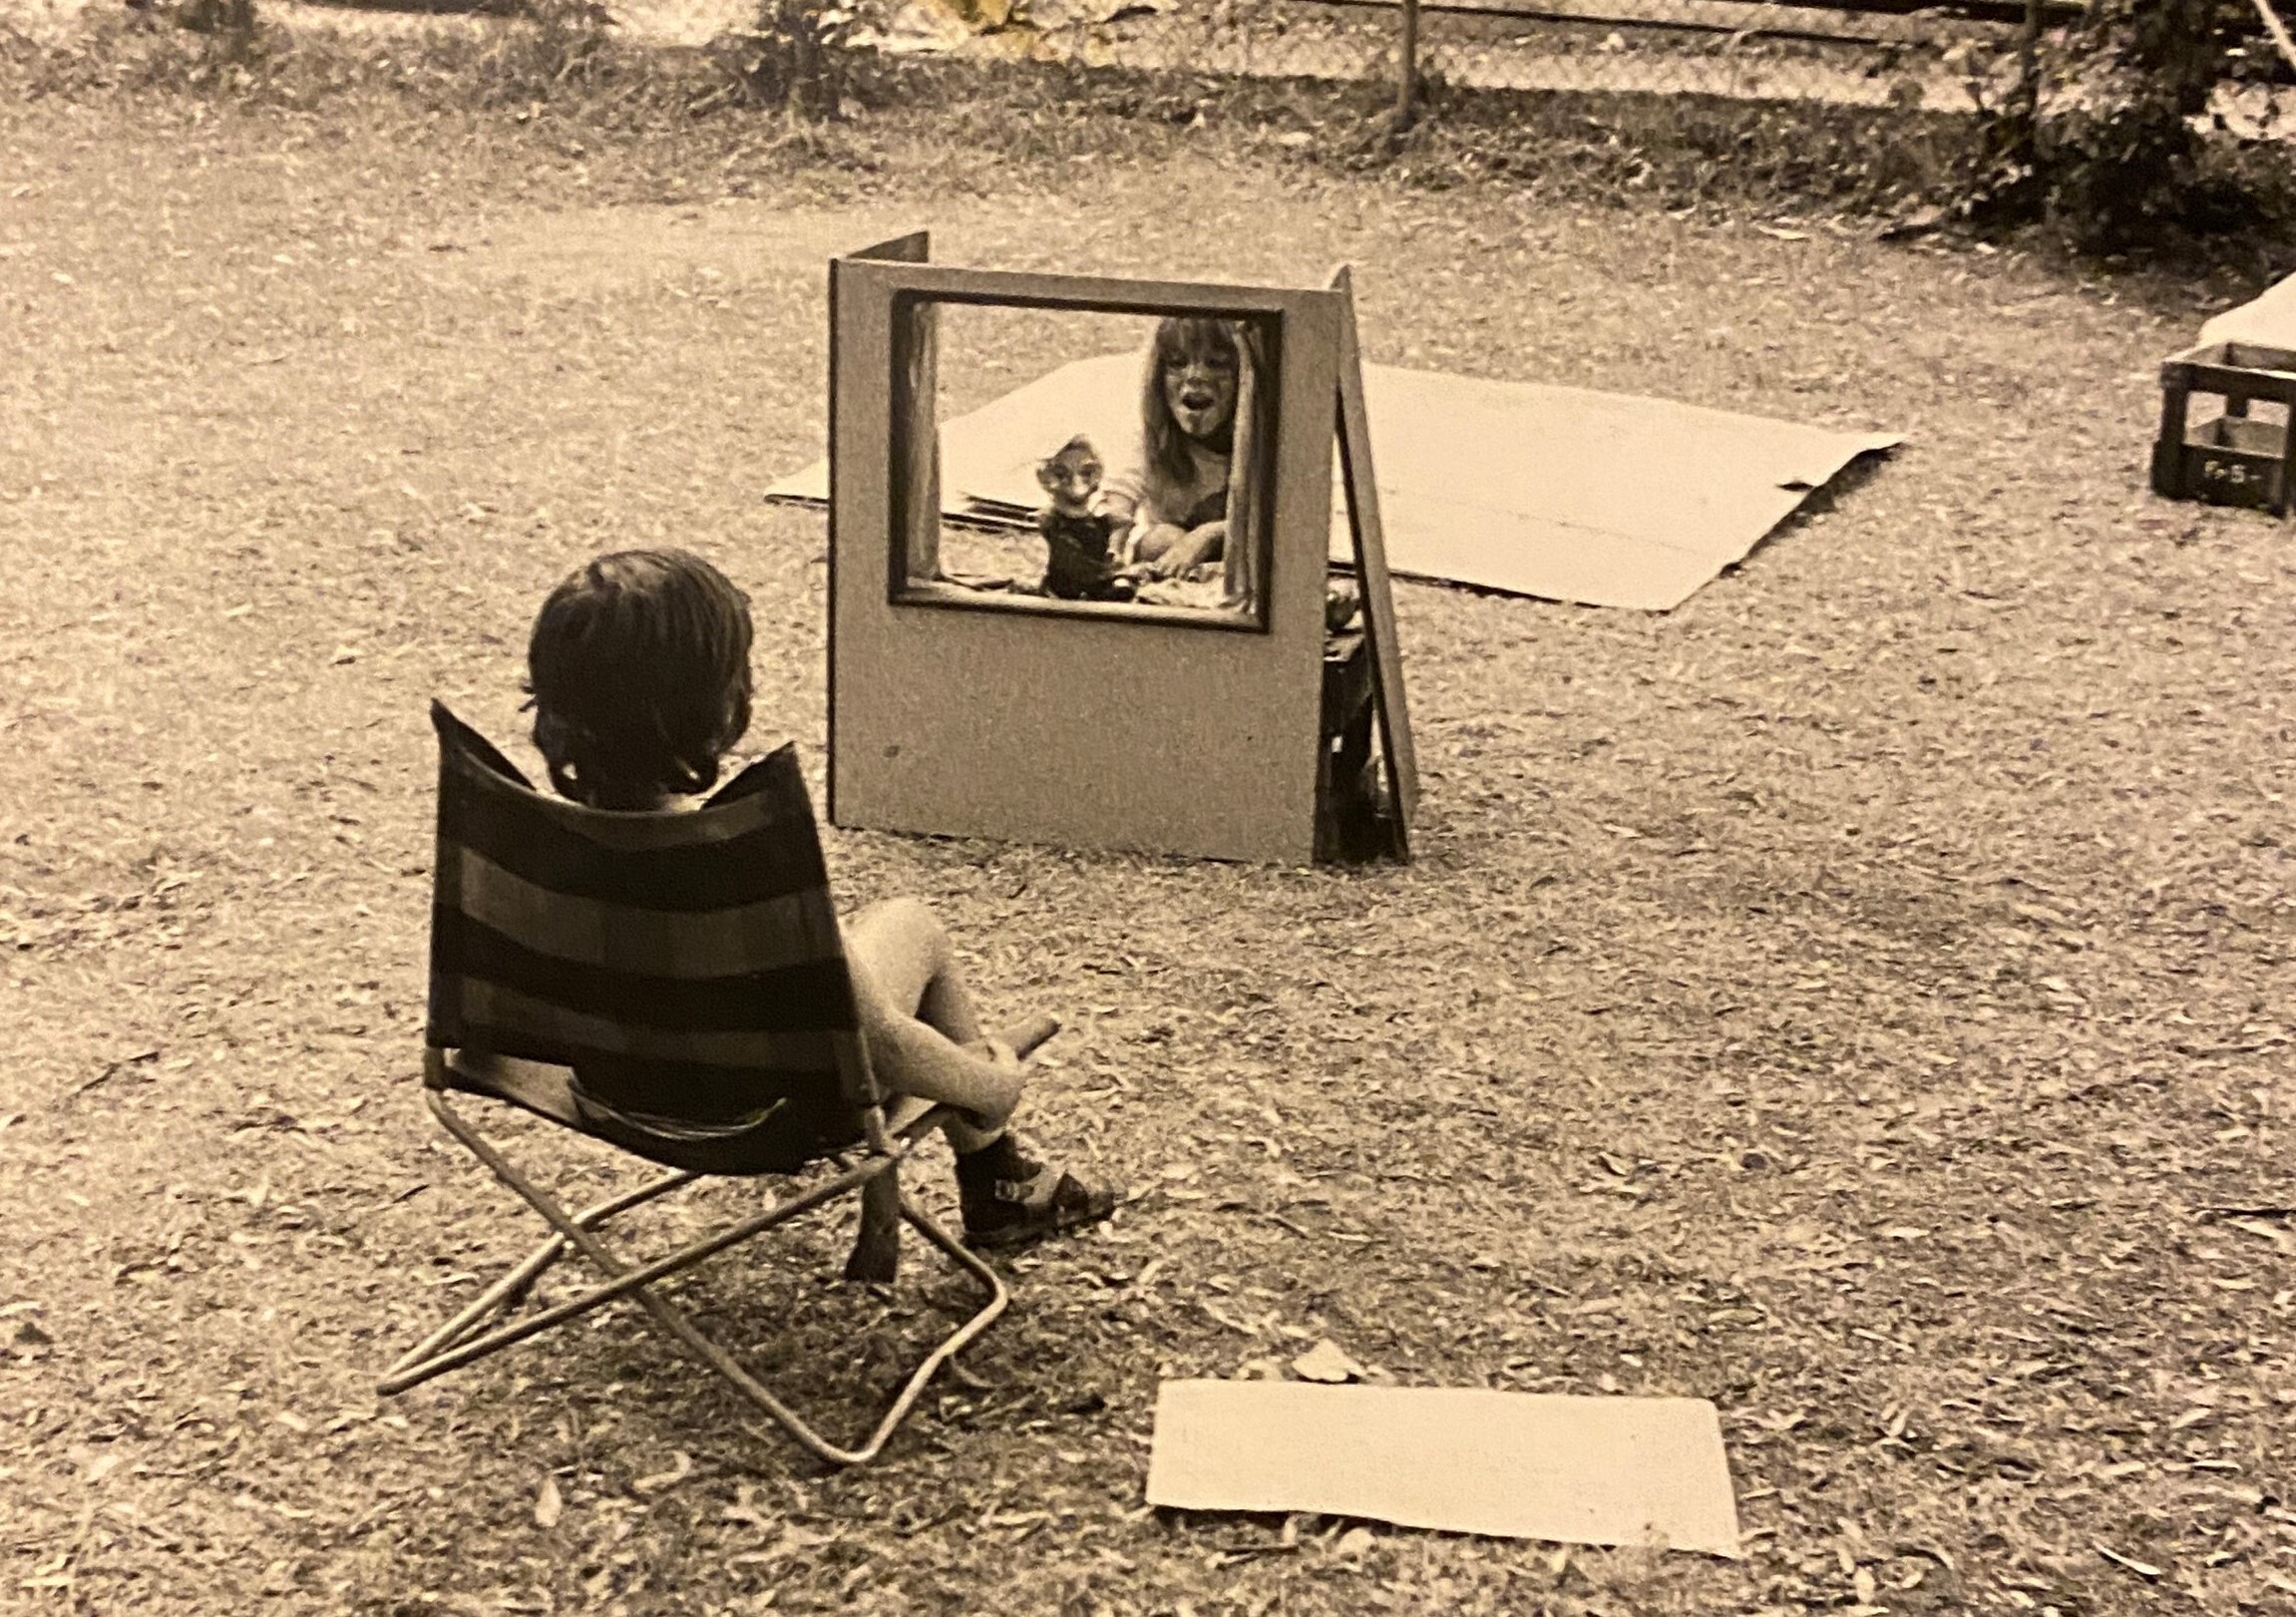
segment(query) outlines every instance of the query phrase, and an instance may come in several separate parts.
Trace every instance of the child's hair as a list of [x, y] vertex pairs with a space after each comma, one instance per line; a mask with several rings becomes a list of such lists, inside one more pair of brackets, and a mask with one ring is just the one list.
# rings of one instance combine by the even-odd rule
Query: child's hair
[[745, 732], [750, 718], [752, 625], [746, 597], [712, 564], [681, 550], [647, 550], [602, 555], [559, 584], [537, 616], [529, 647], [529, 686], [536, 710], [533, 737], [561, 794], [593, 807], [624, 810], [651, 809], [667, 797], [704, 792], [717, 781], [720, 758]]
[[[1143, 388], [1142, 416], [1146, 455], [1155, 471], [1175, 483], [1185, 485], [1195, 476], [1188, 437], [1173, 417], [1164, 389], [1163, 378], [1168, 365], [1193, 359], [1224, 359], [1231, 369], [1241, 373], [1242, 357], [1236, 335], [1229, 321], [1205, 317], [1166, 317], [1156, 326]], [[1233, 441], [1234, 407], [1215, 447], [1226, 451]]]

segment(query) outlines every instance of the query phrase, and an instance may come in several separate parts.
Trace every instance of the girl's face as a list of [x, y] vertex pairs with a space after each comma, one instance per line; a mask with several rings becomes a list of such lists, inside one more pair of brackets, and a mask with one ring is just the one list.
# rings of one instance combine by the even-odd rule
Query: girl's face
[[1198, 341], [1164, 357], [1161, 378], [1164, 401], [1174, 421], [1189, 438], [1201, 441], [1216, 437], [1230, 424], [1236, 404], [1238, 386], [1237, 363], [1233, 350]]

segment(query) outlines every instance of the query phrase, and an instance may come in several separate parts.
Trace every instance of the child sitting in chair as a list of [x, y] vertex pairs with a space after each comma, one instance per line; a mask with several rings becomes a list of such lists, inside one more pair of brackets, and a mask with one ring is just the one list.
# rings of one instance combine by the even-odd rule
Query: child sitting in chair
[[[723, 757], [745, 732], [750, 720], [752, 626], [746, 598], [712, 565], [683, 551], [661, 550], [602, 555], [567, 579], [548, 598], [534, 625], [529, 654], [535, 742], [560, 793], [596, 809], [639, 811], [690, 808], [717, 782]], [[885, 1090], [957, 1108], [945, 1129], [955, 1151], [965, 1238], [976, 1246], [1009, 1246], [1105, 1219], [1115, 1195], [1044, 1162], [1005, 1125], [1023, 1094], [1020, 1064], [1010, 1047], [986, 1038], [941, 923], [920, 901], [904, 898], [870, 906], [843, 928], [865, 1049]], [[577, 1072], [577, 1086], [606, 1106], [660, 1112], [660, 1097], [644, 1093], [644, 1073]]]

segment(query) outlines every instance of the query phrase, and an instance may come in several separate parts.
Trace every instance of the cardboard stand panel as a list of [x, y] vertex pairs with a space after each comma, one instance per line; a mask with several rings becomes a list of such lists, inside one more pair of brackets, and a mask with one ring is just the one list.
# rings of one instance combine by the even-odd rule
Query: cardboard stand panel
[[[1343, 292], [966, 270], [859, 255], [832, 263], [831, 815], [838, 825], [1302, 864], [1314, 855], [1333, 447], [1345, 298]], [[985, 597], [917, 579], [937, 530], [932, 372], [934, 315], [949, 303], [1253, 319], [1273, 328], [1274, 422], [1258, 618]]]
[[1350, 267], [1342, 265], [1335, 272], [1330, 285], [1342, 296], [1338, 401], [1338, 430], [1353, 559], [1372, 657], [1379, 731], [1393, 824], [1394, 854], [1408, 859], [1408, 827], [1418, 799], [1418, 780], [1408, 718], [1392, 594], [1387, 568], [1352, 295]]

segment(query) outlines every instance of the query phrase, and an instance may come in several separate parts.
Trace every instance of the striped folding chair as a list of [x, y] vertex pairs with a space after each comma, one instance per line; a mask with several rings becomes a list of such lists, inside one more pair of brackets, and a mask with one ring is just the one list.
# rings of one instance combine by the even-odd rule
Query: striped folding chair
[[[680, 1347], [722, 1377], [824, 1461], [851, 1466], [876, 1456], [938, 1370], [999, 1317], [1009, 1298], [999, 1278], [900, 1190], [899, 1165], [946, 1113], [912, 1098], [888, 1106], [870, 1069], [810, 802], [792, 746], [748, 767], [695, 812], [621, 813], [588, 809], [540, 792], [485, 738], [433, 703], [441, 750], [425, 1078], [427, 1103], [444, 1127], [551, 1225], [554, 1235], [398, 1362], [379, 1386], [393, 1395], [626, 1296]], [[860, 1194], [863, 1219], [848, 1278], [892, 1281], [902, 1221], [916, 1229], [985, 1290], [986, 1302], [925, 1358], [860, 1447], [829, 1442], [660, 1294], [656, 1282], [851, 1192]], [[507, 1103], [674, 1170], [582, 1211], [572, 1211], [517, 1168], [449, 1099], [455, 1092]], [[790, 1174], [826, 1159], [840, 1170], [784, 1201], [655, 1261], [634, 1265], [607, 1247], [597, 1231], [611, 1217], [708, 1175]], [[571, 1249], [604, 1278], [580, 1294], [512, 1319], [537, 1279]], [[1033, 1046], [1054, 1028], [1048, 1017], [1004, 1035], [1017, 1047]], [[633, 1074], [647, 1106], [627, 1104]]]

